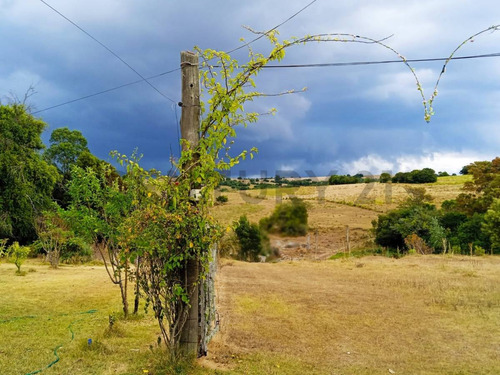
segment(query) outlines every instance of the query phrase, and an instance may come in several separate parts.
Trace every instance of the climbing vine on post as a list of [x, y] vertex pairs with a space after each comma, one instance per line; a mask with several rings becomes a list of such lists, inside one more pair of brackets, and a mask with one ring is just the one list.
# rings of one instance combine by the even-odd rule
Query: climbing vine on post
[[[280, 41], [276, 30], [264, 33], [270, 43], [270, 52], [265, 55], [253, 51], [249, 46], [249, 58], [243, 65], [226, 53], [211, 49], [203, 50], [195, 48], [202, 59], [201, 85], [206, 102], [201, 102], [201, 123], [199, 131], [200, 140], [196, 146], [183, 139], [183, 151], [179, 159], [173, 163], [177, 171], [174, 175], [165, 176], [156, 171], [147, 171], [140, 167], [136, 160], [114, 152], [114, 157], [123, 165], [127, 166], [127, 189], [132, 192], [134, 210], [120, 225], [119, 238], [120, 245], [133, 261], [139, 256], [141, 260], [137, 274], [148, 305], [153, 309], [159, 324], [163, 340], [173, 356], [178, 352], [181, 331], [187, 317], [191, 292], [187, 287], [186, 262], [194, 259], [200, 261], [201, 269], [198, 278], [200, 284], [207, 275], [211, 258], [210, 248], [222, 235], [222, 230], [210, 215], [208, 209], [212, 203], [213, 191], [220, 181], [220, 171], [227, 170], [248, 157], [253, 158], [258, 149], [252, 148], [234, 154], [231, 148], [237, 135], [236, 129], [257, 122], [259, 113], [245, 111], [245, 104], [267, 94], [257, 91], [254, 79], [267, 64], [282, 60], [288, 48], [313, 42], [354, 43], [379, 45], [398, 55], [411, 71], [423, 100], [426, 122], [433, 115], [432, 104], [437, 94], [437, 85], [444, 71], [440, 75], [432, 96], [426, 100], [417, 75], [404, 56], [385, 43], [385, 39], [378, 40], [353, 34], [320, 34]], [[202, 190], [196, 205], [191, 204], [190, 191], [195, 186]], [[497, 31], [498, 25], [476, 34], [482, 34], [488, 30]], [[294, 89], [274, 95], [293, 94]], [[447, 61], [446, 65], [464, 42], [453, 53]], [[275, 113], [273, 108], [268, 113]]]

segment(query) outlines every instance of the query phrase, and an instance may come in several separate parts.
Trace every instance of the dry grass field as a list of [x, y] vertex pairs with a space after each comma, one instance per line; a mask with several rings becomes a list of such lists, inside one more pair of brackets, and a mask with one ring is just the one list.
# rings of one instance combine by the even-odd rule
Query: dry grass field
[[500, 374], [500, 259], [491, 257], [473, 257], [412, 256], [397, 260], [381, 257], [319, 262], [293, 262], [274, 264], [256, 264], [224, 261], [220, 275], [219, 299], [222, 325], [220, 334], [212, 344], [207, 362], [213, 366], [237, 374]]
[[[372, 220], [391, 205], [373, 203], [373, 207], [352, 200], [366, 185], [351, 185], [347, 187], [325, 187], [323, 201], [311, 195], [317, 187], [296, 189], [308, 204], [311, 249], [304, 247], [307, 237], [295, 238], [272, 237], [273, 244], [297, 243], [279, 263], [246, 263], [229, 260], [221, 261], [217, 279], [217, 300], [220, 317], [220, 331], [210, 345], [208, 357], [189, 368], [168, 364], [157, 343], [159, 332], [151, 312], [126, 321], [121, 319], [119, 291], [109, 280], [103, 265], [67, 266], [54, 270], [36, 260], [29, 260], [23, 267], [27, 272], [26, 276], [16, 276], [13, 264], [0, 264], [0, 374], [84, 374], [88, 375], [135, 374], [298, 374], [500, 374], [500, 257], [431, 256], [409, 256], [399, 259], [377, 257], [326, 259], [344, 248], [345, 225], [349, 225], [353, 244], [361, 246], [368, 238]], [[278, 195], [290, 190], [269, 189], [264, 193], [257, 191], [223, 193], [229, 196], [228, 203], [214, 207], [212, 213], [226, 226], [245, 213], [253, 223], [272, 212]], [[427, 186], [429, 192], [438, 197], [437, 202], [452, 198], [459, 193], [464, 177], [456, 177]], [[392, 185], [393, 199], [404, 199], [404, 188]], [[372, 190], [380, 197], [387, 187], [376, 183]], [[113, 329], [109, 329], [110, 314], [117, 319]], [[248, 196], [259, 192], [262, 197]]]
[[345, 250], [346, 226], [349, 226], [351, 248], [363, 248], [372, 237], [369, 230], [372, 226], [371, 222], [380, 214], [395, 208], [409, 196], [405, 189], [409, 186], [414, 187], [425, 187], [428, 193], [435, 198], [433, 202], [439, 207], [444, 200], [453, 199], [460, 193], [464, 182], [470, 180], [470, 176], [459, 176], [439, 177], [437, 183], [413, 185], [401, 184], [384, 184], [380, 183], [286, 188], [274, 188], [258, 190], [236, 191], [224, 192], [228, 197], [228, 202], [214, 207], [212, 213], [224, 226], [230, 225], [242, 215], [246, 215], [251, 222], [257, 222], [262, 218], [270, 214], [278, 202], [285, 202], [292, 197], [297, 197], [305, 200], [308, 204], [309, 224], [309, 242], [314, 249], [315, 253], [308, 253], [293, 251], [291, 256], [286, 248], [287, 244], [295, 244], [305, 246], [308, 238], [279, 238], [271, 235], [271, 245], [280, 249], [287, 259], [301, 259], [305, 258], [320, 259], [325, 259], [332, 255]]
[[[35, 271], [21, 277], [14, 275], [15, 266], [8, 264], [0, 264], [0, 371], [2, 375], [29, 374], [42, 369], [42, 374], [86, 374], [90, 375], [131, 374], [385, 374], [456, 374], [500, 374], [500, 257], [409, 256], [398, 260], [384, 257], [370, 257], [316, 262], [306, 261], [269, 264], [223, 261], [218, 276], [218, 306], [222, 328], [209, 347], [209, 356], [190, 369], [182, 371], [166, 366], [164, 356], [157, 348], [158, 331], [151, 313], [126, 321], [118, 319], [112, 332], [108, 331], [108, 317], [120, 309], [118, 290], [110, 283], [102, 266], [63, 267], [57, 271], [32, 261], [25, 266]], [[53, 350], [57, 347], [58, 362], [47, 368], [56, 358]]]
[[404, 184], [364, 183], [358, 184], [300, 187], [291, 187], [244, 191], [240, 193], [252, 197], [276, 201], [281, 198], [287, 199], [293, 196], [306, 200], [319, 201], [323, 200], [348, 205], [353, 205], [378, 212], [385, 212], [398, 206], [408, 195], [406, 191], [406, 187], [425, 187], [428, 193], [435, 198], [433, 202], [439, 207], [444, 200], [455, 198], [461, 191], [462, 185], [472, 177], [466, 174], [465, 176], [458, 176], [440, 177], [436, 183], [430, 184], [420, 184], [416, 185]]

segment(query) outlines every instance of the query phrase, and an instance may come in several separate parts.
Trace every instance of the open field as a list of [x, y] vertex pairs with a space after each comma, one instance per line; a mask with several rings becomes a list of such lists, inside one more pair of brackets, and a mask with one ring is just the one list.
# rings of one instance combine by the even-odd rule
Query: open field
[[271, 264], [225, 263], [220, 274], [220, 300], [222, 320], [221, 333], [213, 344], [209, 360], [234, 369], [234, 373], [263, 374], [389, 374], [389, 369], [399, 374], [500, 374], [500, 259], [489, 257], [478, 258], [430, 256], [424, 257], [413, 256], [397, 260], [381, 257], [372, 257], [354, 261], [298, 262]]
[[[370, 237], [371, 221], [406, 197], [404, 185], [390, 185], [392, 204], [384, 201], [388, 185], [377, 184], [290, 188], [228, 193], [229, 203], [213, 207], [212, 213], [224, 225], [229, 225], [245, 213], [253, 223], [271, 213], [277, 203], [276, 196], [296, 193], [308, 203], [310, 235], [298, 238], [271, 237], [272, 244], [283, 250], [282, 263], [262, 264], [222, 261], [218, 277], [218, 303], [222, 328], [210, 346], [210, 355], [192, 368], [175, 371], [158, 348], [159, 331], [151, 312], [126, 321], [120, 318], [121, 307], [118, 288], [110, 282], [103, 266], [66, 266], [53, 270], [36, 260], [29, 260], [23, 267], [28, 273], [23, 277], [14, 275], [15, 265], [0, 264], [0, 375], [33, 374], [41, 369], [43, 374], [212, 374], [388, 374], [494, 374], [500, 373], [500, 257], [409, 256], [398, 260], [384, 257], [346, 258], [326, 261], [332, 254], [344, 251], [345, 227], [349, 225], [352, 248], [361, 247]], [[458, 195], [465, 178], [459, 176], [446, 178], [425, 186], [438, 203]], [[368, 186], [367, 201], [359, 202], [359, 196]], [[117, 318], [113, 331], [109, 329], [109, 315]], [[318, 190], [324, 199], [318, 200]], [[288, 260], [307, 259], [299, 262]]]
[[[351, 248], [362, 247], [372, 238], [369, 230], [372, 226], [371, 222], [380, 214], [396, 208], [408, 196], [405, 187], [423, 187], [435, 198], [433, 202], [438, 206], [445, 200], [455, 198], [461, 191], [464, 182], [470, 180], [470, 176], [459, 176], [439, 177], [437, 183], [412, 185], [404, 184], [383, 184], [379, 183], [325, 186], [274, 188], [258, 190], [236, 191], [224, 192], [228, 197], [228, 202], [214, 207], [212, 213], [224, 226], [230, 225], [242, 215], [246, 215], [251, 222], [257, 222], [262, 218], [269, 215], [279, 202], [284, 202], [292, 196], [300, 197], [308, 203], [309, 223], [309, 242], [315, 251], [309, 258], [316, 259], [325, 259], [334, 254], [345, 250], [346, 225], [350, 227], [350, 236]], [[283, 255], [288, 252], [286, 245], [296, 244], [302, 247], [306, 246], [307, 238], [279, 238], [271, 235], [271, 245], [280, 249]], [[291, 255], [284, 258], [298, 259], [307, 258], [307, 254], [293, 250]]]
[[[498, 374], [500, 368], [500, 257], [475, 257], [411, 256], [398, 260], [382, 257], [316, 262], [285, 262], [274, 264], [263, 264], [223, 261], [218, 278], [218, 301], [222, 328], [210, 346], [209, 356], [187, 374], [388, 374], [389, 369], [399, 374]], [[44, 368], [56, 359], [53, 349], [62, 344], [57, 352], [60, 360], [41, 374], [145, 374], [161, 374], [176, 373], [160, 370], [161, 355], [156, 348], [157, 328], [151, 314], [129, 321], [117, 320], [115, 332], [107, 331], [109, 314], [120, 310], [119, 292], [109, 281], [102, 266], [63, 267], [57, 271], [32, 261], [25, 266], [35, 270], [22, 277], [14, 275], [14, 265], [0, 264], [0, 371], [1, 375], [26, 374]], [[93, 345], [88, 347], [87, 338], [93, 338]]]
[[366, 183], [343, 185], [273, 188], [267, 189], [242, 191], [241, 194], [262, 199], [268, 199], [277, 201], [295, 196], [302, 199], [333, 202], [361, 207], [379, 212], [385, 212], [398, 206], [408, 195], [406, 191], [406, 187], [425, 187], [428, 193], [434, 197], [434, 203], [439, 207], [444, 200], [455, 198], [461, 191], [462, 185], [472, 177], [466, 174], [465, 176], [459, 176], [439, 177], [437, 182], [432, 184], [416, 184]]
[[[151, 367], [155, 362], [155, 356], [149, 346], [156, 343], [157, 333], [156, 323], [150, 315], [137, 320], [124, 321], [118, 320], [113, 331], [107, 331], [110, 313], [118, 317], [121, 306], [118, 288], [111, 284], [103, 266], [64, 266], [57, 270], [52, 270], [46, 265], [29, 261], [23, 268], [32, 270], [25, 277], [15, 276], [13, 264], [0, 264], [0, 375], [28, 374], [43, 369], [42, 374], [86, 374], [90, 375], [103, 374], [138, 374]], [[59, 356], [60, 360], [49, 368], [45, 368], [55, 361]], [[87, 345], [90, 337], [93, 341], [92, 346]], [[53, 351], [60, 346], [56, 353]]]

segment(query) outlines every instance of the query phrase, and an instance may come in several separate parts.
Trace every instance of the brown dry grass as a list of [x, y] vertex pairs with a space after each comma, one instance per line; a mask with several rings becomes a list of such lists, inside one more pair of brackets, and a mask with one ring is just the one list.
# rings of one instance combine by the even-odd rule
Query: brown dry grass
[[400, 184], [386, 184], [378, 183], [322, 186], [316, 187], [284, 188], [246, 191], [241, 193], [253, 197], [258, 197], [262, 199], [276, 200], [276, 196], [283, 196], [285, 199], [291, 196], [295, 196], [306, 200], [317, 201], [319, 197], [323, 198], [328, 202], [333, 202], [348, 205], [352, 205], [379, 212], [385, 212], [395, 208], [404, 200], [408, 197], [406, 187], [425, 187], [428, 193], [434, 198], [433, 202], [439, 207], [444, 200], [453, 199], [460, 193], [463, 185], [463, 178], [457, 181], [453, 180], [441, 180], [437, 183], [433, 184], [422, 184], [418, 185]]
[[[212, 214], [224, 225], [230, 225], [242, 215], [247, 215], [250, 221], [257, 222], [262, 218], [270, 214], [278, 202], [286, 200], [293, 196], [303, 199], [308, 203], [310, 243], [314, 252], [304, 252], [301, 248], [288, 254], [283, 244], [292, 241], [305, 246], [308, 238], [290, 239], [282, 239], [272, 238], [272, 245], [279, 248], [285, 258], [300, 259], [306, 258], [323, 259], [346, 249], [346, 226], [350, 227], [350, 239], [351, 249], [366, 247], [370, 243], [372, 222], [381, 213], [397, 208], [400, 203], [408, 197], [406, 189], [409, 186], [425, 187], [428, 193], [434, 197], [434, 203], [439, 207], [444, 200], [455, 198], [460, 193], [464, 182], [470, 180], [471, 176], [451, 176], [438, 178], [438, 182], [433, 184], [410, 185], [404, 184], [384, 184], [380, 183], [309, 187], [277, 188], [258, 190], [224, 192], [228, 197], [227, 203], [213, 207]], [[318, 237], [316, 246], [316, 232]]]
[[219, 299], [222, 325], [220, 334], [212, 344], [209, 360], [213, 367], [228, 368], [235, 374], [389, 374], [389, 369], [399, 374], [500, 374], [500, 259], [491, 257], [474, 258], [431, 256], [422, 257], [414, 256], [398, 260], [380, 257], [372, 257], [354, 261], [300, 262], [273, 264], [253, 264], [237, 262], [225, 262], [220, 273]]

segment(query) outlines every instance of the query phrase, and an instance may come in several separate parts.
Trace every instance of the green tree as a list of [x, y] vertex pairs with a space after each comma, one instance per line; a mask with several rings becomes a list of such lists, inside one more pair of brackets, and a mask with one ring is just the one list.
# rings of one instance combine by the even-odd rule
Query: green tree
[[56, 167], [52, 166], [42, 159], [40, 153], [44, 146], [41, 140], [41, 134], [46, 126], [44, 122], [35, 118], [27, 112], [24, 106], [19, 104], [0, 105], [0, 237], [5, 237], [16, 240], [22, 243], [32, 242], [36, 237], [36, 232], [34, 227], [35, 219], [42, 211], [50, 206], [53, 188], [60, 177]]
[[463, 253], [467, 253], [471, 250], [469, 248], [471, 243], [474, 246], [478, 246], [485, 249], [490, 249], [491, 247], [490, 239], [487, 233], [483, 224], [485, 220], [485, 214], [475, 213], [465, 221], [458, 227], [457, 232], [457, 240], [460, 247]]
[[80, 156], [84, 151], [89, 152], [87, 145], [87, 141], [80, 131], [76, 130], [70, 130], [66, 127], [55, 129], [52, 133], [49, 141], [50, 145], [44, 153], [45, 158], [60, 169], [63, 174], [69, 173], [71, 166], [75, 164]]
[[8, 240], [6, 239], [0, 239], [0, 260], [5, 256], [7, 255], [6, 251], [6, 247]]
[[38, 234], [38, 243], [45, 252], [52, 268], [58, 268], [61, 256], [66, 245], [71, 238], [72, 234], [69, 229], [69, 225], [60, 216], [56, 211], [45, 211], [42, 215], [37, 218], [35, 226]]
[[484, 217], [484, 221], [482, 225], [482, 229], [489, 237], [491, 244], [491, 248], [492, 252], [500, 252], [500, 199], [496, 198], [493, 202]]
[[391, 182], [391, 177], [390, 173], [385, 172], [381, 174], [379, 180], [382, 184], [383, 183]]
[[500, 198], [500, 156], [490, 161], [481, 161], [475, 162], [467, 166], [468, 170], [468, 174], [471, 174], [473, 179], [465, 183], [463, 188], [464, 192], [459, 195], [456, 200], [458, 209], [470, 216], [476, 213], [485, 213], [495, 198]]
[[249, 222], [246, 216], [241, 216], [239, 220], [235, 224], [235, 231], [240, 247], [238, 255], [240, 260], [248, 261], [258, 261], [258, 255], [268, 255], [269, 251], [269, 240], [266, 235], [262, 233], [258, 225]]
[[16, 241], [8, 248], [7, 252], [8, 251], [9, 260], [16, 265], [17, 269], [16, 273], [21, 275], [21, 267], [24, 262], [27, 258], [31, 250], [30, 247], [26, 246], [20, 246], [18, 242]]
[[308, 216], [306, 204], [301, 200], [293, 197], [290, 202], [284, 203], [277, 205], [270, 217], [261, 219], [259, 226], [264, 230], [270, 233], [278, 233], [293, 236], [299, 236], [307, 234], [308, 222]]
[[468, 172], [469, 166], [463, 166], [459, 173], [462, 175], [466, 175], [469, 174], [469, 170]]
[[[434, 205], [429, 204], [433, 197], [427, 194], [425, 188], [417, 187], [406, 187], [409, 197], [402, 203], [400, 208], [379, 216], [378, 219], [372, 222], [373, 230], [375, 237], [375, 243], [384, 247], [403, 249], [407, 247], [407, 238], [421, 240], [425, 241], [427, 245], [435, 245], [441, 239], [444, 234], [444, 230], [437, 220], [438, 213]], [[438, 244], [440, 248], [443, 244]]]
[[90, 168], [84, 170], [74, 165], [71, 171], [71, 178], [69, 184], [69, 193], [71, 197], [71, 203], [67, 210], [61, 212], [64, 219], [71, 224], [71, 228], [75, 234], [83, 238], [94, 246], [100, 253], [111, 281], [120, 287], [124, 316], [127, 317], [129, 312], [128, 303], [128, 284], [130, 273], [130, 256], [120, 245], [120, 231], [122, 222], [131, 214], [133, 204], [132, 199], [132, 191], [124, 188], [119, 179], [110, 180], [111, 169], [105, 169], [97, 172]]
[[396, 226], [400, 219], [409, 215], [408, 210], [393, 210], [385, 214], [379, 215], [377, 219], [372, 221], [373, 232], [375, 236], [375, 243], [383, 247], [394, 249], [404, 249], [405, 245], [404, 238]]

